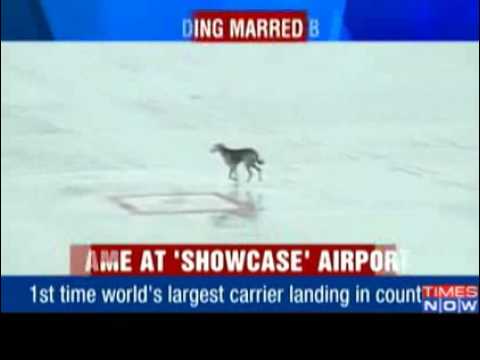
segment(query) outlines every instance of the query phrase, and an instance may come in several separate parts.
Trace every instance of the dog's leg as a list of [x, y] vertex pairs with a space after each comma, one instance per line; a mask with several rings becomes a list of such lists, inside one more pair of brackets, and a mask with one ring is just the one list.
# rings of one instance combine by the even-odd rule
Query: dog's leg
[[[230, 168], [229, 177], [229, 179], [236, 181], [238, 181], [238, 175], [236, 171], [236, 165], [232, 165]], [[235, 176], [235, 177], [233, 176], [234, 174]]]
[[248, 182], [250, 182], [251, 179], [253, 174], [251, 170], [250, 165], [245, 165], [245, 167], [249, 175], [247, 181]]
[[239, 179], [237, 169], [237, 165], [234, 166], [235, 181], [239, 182], [238, 181]]
[[258, 173], [259, 181], [262, 181], [262, 173], [261, 168], [260, 168], [254, 164], [252, 164], [252, 167], [256, 169], [257, 173]]

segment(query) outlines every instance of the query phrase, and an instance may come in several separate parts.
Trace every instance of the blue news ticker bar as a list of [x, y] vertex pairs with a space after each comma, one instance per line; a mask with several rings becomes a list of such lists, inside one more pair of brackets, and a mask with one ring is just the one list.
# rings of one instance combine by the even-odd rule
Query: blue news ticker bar
[[146, 0], [1, 0], [1, 40], [88, 40], [111, 41], [119, 40], [134, 41], [181, 41], [186, 39], [182, 36], [182, 20], [190, 17], [194, 10], [305, 10], [311, 18], [317, 18], [321, 25], [320, 37], [313, 39], [318, 41], [417, 40], [479, 41], [479, 0], [294, 0], [200, 0], [178, 1]]
[[[169, 277], [96, 277], [52, 276], [1, 276], [1, 311], [11, 313], [27, 312], [40, 313], [45, 312], [54, 313], [77, 312], [144, 312], [161, 313], [228, 312], [265, 312], [294, 313], [298, 312], [337, 313], [419, 313], [423, 311], [423, 303], [411, 298], [408, 303], [402, 303], [400, 294], [396, 303], [381, 303], [382, 299], [387, 299], [387, 290], [393, 298], [395, 293], [401, 294], [410, 291], [410, 296], [423, 285], [479, 285], [479, 276], [410, 276], [388, 277], [323, 277], [253, 276], [247, 277], [233, 276], [201, 277], [195, 276]], [[217, 303], [213, 297], [208, 299], [209, 303], [192, 307], [192, 301], [176, 304], [168, 300], [168, 285], [178, 289], [198, 289], [203, 288], [212, 291], [222, 286], [224, 290], [224, 303], [219, 303], [219, 293], [217, 290]], [[283, 289], [283, 297], [273, 298], [272, 303], [265, 302], [245, 304], [233, 303], [229, 296], [231, 289], [265, 289]], [[291, 303], [289, 297], [290, 285], [302, 293], [306, 289], [324, 289], [324, 295], [329, 291], [337, 292], [337, 297], [333, 294], [331, 299], [323, 298], [323, 303]], [[89, 291], [96, 293], [95, 299], [90, 298], [91, 303], [69, 303], [65, 299], [63, 304], [60, 299], [60, 289], [63, 285], [64, 289], [74, 290]], [[113, 305], [103, 302], [101, 294], [107, 288], [120, 290], [121, 296]], [[137, 301], [147, 301], [144, 303], [136, 302], [122, 303], [126, 290], [135, 287], [144, 293], [137, 292]], [[356, 291], [361, 288], [367, 289], [370, 294], [370, 303], [361, 303], [356, 300]], [[478, 296], [472, 300], [475, 304], [474, 311], [478, 313]], [[162, 300], [158, 304], [160, 292]]]

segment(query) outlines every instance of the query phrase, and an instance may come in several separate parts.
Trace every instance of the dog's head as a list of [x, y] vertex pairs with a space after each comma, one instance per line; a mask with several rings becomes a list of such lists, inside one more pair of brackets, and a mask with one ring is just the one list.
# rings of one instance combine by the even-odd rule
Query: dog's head
[[225, 148], [225, 145], [221, 143], [219, 143], [215, 144], [211, 149], [210, 152], [213, 153], [217, 152]]

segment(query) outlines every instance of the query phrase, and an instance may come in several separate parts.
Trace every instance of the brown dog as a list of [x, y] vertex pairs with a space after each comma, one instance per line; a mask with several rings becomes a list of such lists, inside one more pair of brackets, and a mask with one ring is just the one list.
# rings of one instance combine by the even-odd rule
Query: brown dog
[[224, 144], [218, 143], [213, 146], [211, 150], [212, 153], [219, 152], [230, 170], [229, 173], [229, 179], [233, 180], [238, 181], [237, 166], [243, 162], [249, 175], [247, 182], [251, 180], [253, 174], [251, 168], [253, 168], [257, 171], [260, 182], [262, 179], [261, 172], [261, 168], [257, 166], [257, 164], [261, 165], [265, 163], [259, 156], [257, 151], [253, 148], [231, 149], [227, 148]]

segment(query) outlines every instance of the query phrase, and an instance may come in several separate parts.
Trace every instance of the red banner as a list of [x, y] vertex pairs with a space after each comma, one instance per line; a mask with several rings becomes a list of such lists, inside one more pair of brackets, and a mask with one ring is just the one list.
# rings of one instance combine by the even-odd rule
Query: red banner
[[394, 245], [271, 245], [194, 245], [183, 244], [179, 245], [75, 245], [71, 246], [71, 275], [143, 275], [147, 276], [158, 275], [321, 275], [393, 275], [399, 272], [399, 255]]
[[198, 11], [194, 13], [191, 28], [192, 40], [203, 42], [301, 42], [306, 41], [308, 30], [307, 14], [302, 11], [293, 11], [271, 12], [265, 11], [261, 12], [255, 11], [225, 12], [215, 11]]

